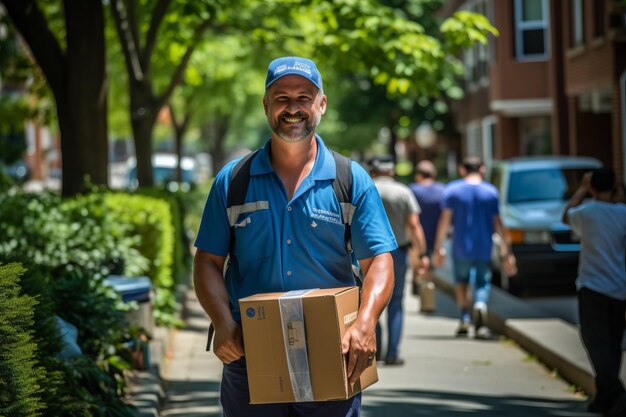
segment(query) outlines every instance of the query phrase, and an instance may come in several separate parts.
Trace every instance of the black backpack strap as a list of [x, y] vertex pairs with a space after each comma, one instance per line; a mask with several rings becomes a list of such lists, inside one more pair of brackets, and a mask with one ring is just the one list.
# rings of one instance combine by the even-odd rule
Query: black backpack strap
[[352, 181], [351, 160], [348, 158], [336, 152], [331, 150], [331, 152], [335, 160], [336, 166], [336, 178], [333, 182], [333, 188], [341, 206], [343, 222], [345, 226], [345, 240], [348, 253], [352, 252], [351, 239], [351, 233], [350, 229], [355, 207], [351, 204], [352, 190]]
[[[251, 163], [259, 150], [246, 154], [236, 165], [231, 172], [229, 186], [227, 196], [227, 212], [229, 220], [230, 230], [229, 256], [233, 252], [235, 240], [234, 226], [239, 216], [242, 212], [251, 211], [251, 207], [249, 207], [244, 203], [249, 183]], [[257, 203], [252, 203], [249, 205], [254, 205]]]
[[[353, 258], [353, 250], [351, 243], [351, 224], [356, 207], [351, 203], [352, 195], [352, 176], [351, 159], [331, 150], [333, 156], [336, 164], [336, 177], [333, 183], [333, 189], [340, 203], [342, 213], [342, 217], [345, 229], [345, 246], [348, 254]], [[355, 263], [353, 259], [353, 275], [358, 286], [361, 287], [362, 283], [360, 269]]]

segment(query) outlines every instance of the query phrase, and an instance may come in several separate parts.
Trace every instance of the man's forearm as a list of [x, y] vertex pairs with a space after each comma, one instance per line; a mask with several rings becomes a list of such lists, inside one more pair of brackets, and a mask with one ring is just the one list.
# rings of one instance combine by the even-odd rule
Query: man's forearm
[[440, 216], [437, 228], [435, 241], [434, 246], [434, 251], [439, 251], [443, 249], [443, 245], [449, 229], [451, 221], [452, 213], [450, 209], [446, 209], [442, 211]]
[[579, 187], [576, 192], [575, 192], [567, 203], [565, 207], [563, 212], [562, 219], [563, 223], [569, 224], [569, 219], [568, 210], [581, 204], [587, 194], [588, 190], [583, 187]]
[[419, 218], [418, 214], [413, 214], [408, 217], [407, 226], [408, 228], [412, 246], [413, 246], [420, 256], [426, 253], [427, 249], [425, 236]]
[[383, 253], [372, 258], [366, 259], [360, 261], [363, 273], [363, 285], [361, 297], [361, 305], [358, 319], [375, 325], [380, 315], [388, 303], [393, 291], [394, 280], [393, 277], [393, 260], [390, 253]]
[[194, 264], [193, 277], [195, 290], [199, 301], [201, 305], [215, 326], [233, 319], [228, 302], [228, 296], [222, 275], [220, 271], [219, 266], [215, 264], [212, 256], [199, 250], [194, 258]]

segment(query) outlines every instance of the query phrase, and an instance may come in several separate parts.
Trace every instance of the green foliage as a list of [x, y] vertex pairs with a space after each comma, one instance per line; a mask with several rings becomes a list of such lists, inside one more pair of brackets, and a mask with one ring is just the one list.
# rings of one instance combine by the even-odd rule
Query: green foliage
[[[80, 275], [77, 271], [51, 280], [37, 268], [27, 271], [16, 263], [0, 267], [0, 415], [31, 416], [43, 415], [48, 416], [131, 416], [131, 408], [120, 400], [123, 386], [122, 371], [130, 365], [119, 356], [123, 318], [120, 311], [115, 308], [116, 296], [94, 280]], [[57, 327], [54, 310], [68, 321], [78, 325], [80, 346], [84, 355], [66, 360], [59, 359], [58, 355], [61, 350], [61, 341]], [[16, 281], [21, 274], [21, 290]]]
[[82, 405], [76, 401], [73, 391], [74, 387], [67, 385], [65, 376], [67, 372], [64, 362], [56, 356], [62, 351], [62, 340], [58, 330], [55, 311], [59, 308], [53, 299], [53, 285], [54, 281], [45, 269], [31, 264], [28, 270], [24, 272], [20, 283], [24, 294], [38, 301], [34, 312], [34, 338], [37, 349], [36, 357], [40, 365], [39, 374], [42, 380], [40, 395], [42, 402], [46, 404], [45, 416], [71, 415], [73, 410], [79, 410]]
[[19, 279], [25, 269], [18, 264], [0, 265], [0, 415], [20, 417], [40, 416], [45, 407], [40, 396], [41, 388], [44, 384], [42, 369], [36, 358], [36, 346], [33, 336], [33, 311], [37, 303], [34, 298], [20, 294]]
[[0, 233], [4, 238], [0, 243], [0, 260], [9, 261], [13, 260], [29, 262], [55, 270], [71, 271], [77, 269], [100, 277], [108, 275], [118, 262], [122, 262], [127, 275], [137, 275], [146, 270], [147, 261], [135, 248], [139, 237], [129, 234], [129, 225], [118, 221], [114, 214], [105, 209], [103, 197], [96, 193], [74, 199], [62, 200], [57, 194], [45, 193], [36, 195], [19, 192], [0, 195]]
[[100, 279], [112, 273], [129, 276], [148, 275], [151, 279], [156, 292], [155, 319], [160, 324], [173, 325], [179, 322], [173, 317], [177, 307], [175, 288], [187, 274], [190, 262], [186, 234], [183, 230], [179, 204], [176, 196], [167, 197], [161, 192], [159, 198], [119, 193], [93, 193], [71, 199], [61, 200], [59, 196], [48, 193], [34, 195], [18, 192], [0, 195], [0, 232], [5, 238], [0, 243], [0, 261], [19, 261], [36, 264], [49, 270], [57, 277], [75, 273], [85, 277]]
[[145, 273], [151, 280], [155, 289], [156, 297], [155, 303], [156, 307], [155, 320], [160, 324], [177, 324], [176, 320], [173, 315], [176, 309], [175, 284], [177, 283], [174, 273], [174, 259], [176, 240], [178, 235], [174, 226], [173, 214], [174, 206], [163, 199], [145, 196], [119, 193], [110, 193], [105, 195], [107, 211], [113, 215], [121, 223], [127, 224], [131, 229], [128, 233], [141, 238], [133, 248], [149, 260], [149, 264]]
[[71, 402], [63, 405], [62, 414], [47, 414], [51, 417], [55, 417], [61, 415], [69, 417], [131, 417], [135, 415], [133, 406], [125, 404], [120, 398], [120, 392], [115, 378], [102, 370], [94, 360], [85, 356], [68, 359], [63, 364], [65, 383], [72, 391]]
[[105, 358], [111, 355], [116, 342], [122, 339], [123, 331], [122, 325], [125, 321], [123, 312], [117, 309], [118, 297], [114, 290], [104, 285], [100, 281], [77, 270], [73, 270], [55, 278], [51, 283], [52, 289], [52, 296], [58, 309], [57, 314], [67, 322], [77, 325], [78, 331], [78, 343], [83, 353], [92, 358]]
[[[0, 84], [2, 88], [0, 94], [0, 136], [15, 132], [23, 132], [25, 120], [34, 120], [44, 123], [49, 122], [52, 110], [50, 99], [50, 93], [40, 69], [36, 66], [31, 57], [26, 51], [17, 35], [17, 31], [6, 14], [2, 13], [0, 17], [0, 24], [5, 32], [0, 38]], [[2, 149], [2, 141], [0, 138], [0, 160], [10, 163], [17, 159], [7, 158]]]
[[498, 30], [492, 26], [486, 17], [478, 14], [465, 11], [458, 11], [452, 16], [444, 21], [441, 26], [441, 31], [444, 36], [444, 39], [451, 52], [457, 52], [461, 49], [470, 47], [479, 42], [483, 44], [487, 43], [489, 34], [496, 36], [499, 34]]

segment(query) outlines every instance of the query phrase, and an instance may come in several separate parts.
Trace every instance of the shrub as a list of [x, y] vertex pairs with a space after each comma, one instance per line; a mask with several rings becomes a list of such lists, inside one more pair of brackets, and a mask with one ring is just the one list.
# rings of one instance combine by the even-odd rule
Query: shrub
[[148, 262], [135, 248], [139, 238], [129, 233], [129, 225], [119, 221], [114, 215], [106, 210], [102, 195], [95, 193], [73, 199], [63, 200], [57, 195], [49, 193], [33, 194], [18, 192], [13, 194], [0, 194], [0, 235], [4, 236], [0, 244], [0, 260], [9, 261], [27, 261], [47, 268], [52, 271], [78, 269], [99, 276], [107, 276], [115, 264], [121, 261], [128, 275], [138, 275], [145, 271]]
[[0, 265], [0, 415], [17, 417], [24, 416], [40, 416], [45, 407], [40, 397], [41, 389], [44, 384], [42, 369], [36, 358], [36, 344], [33, 339], [34, 309], [37, 303], [34, 298], [24, 295], [20, 295], [19, 278], [24, 272], [24, 268], [17, 264]]
[[155, 289], [156, 297], [155, 301], [156, 309], [154, 313], [156, 322], [162, 325], [174, 325], [179, 323], [174, 315], [177, 306], [175, 292], [174, 258], [176, 239], [176, 235], [172, 213], [172, 205], [162, 199], [143, 195], [118, 193], [108, 193], [105, 198], [107, 210], [114, 214], [118, 221], [128, 224], [130, 228], [129, 233], [139, 237], [134, 248], [149, 260], [149, 264], [146, 274], [150, 279]]

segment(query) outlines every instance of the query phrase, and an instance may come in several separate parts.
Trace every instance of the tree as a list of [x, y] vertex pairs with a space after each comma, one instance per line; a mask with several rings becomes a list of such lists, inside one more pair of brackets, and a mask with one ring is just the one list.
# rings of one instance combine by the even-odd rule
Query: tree
[[[150, 186], [154, 184], [151, 159], [152, 151], [152, 133], [160, 111], [168, 102], [174, 90], [183, 80], [184, 73], [193, 52], [205, 32], [213, 22], [215, 15], [210, 5], [202, 0], [184, 5], [176, 4], [177, 8], [168, 15], [172, 0], [139, 1], [135, 0], [110, 0], [111, 12], [122, 48], [128, 78], [130, 102], [130, 115], [137, 161], [137, 177], [140, 186]], [[171, 60], [173, 70], [169, 76], [162, 72], [158, 75], [165, 78], [164, 87], [161, 92], [156, 92], [153, 70], [153, 58], [159, 46], [159, 39], [164, 21], [170, 37], [165, 39], [169, 43], [175, 42], [176, 48], [185, 52]], [[189, 25], [194, 28], [190, 33], [183, 29]], [[140, 35], [145, 27], [145, 40]], [[165, 54], [160, 54], [161, 59]]]
[[65, 197], [85, 191], [85, 178], [94, 184], [106, 185], [108, 181], [107, 160], [108, 151], [107, 136], [107, 77], [105, 69], [104, 13], [101, 0], [64, 0], [61, 7], [58, 3], [48, 4], [54, 14], [61, 16], [64, 26], [60, 33], [51, 27], [52, 18], [48, 19], [35, 0], [0, 0], [4, 5], [13, 23], [27, 44], [46, 78], [55, 100], [60, 134], [63, 165], [62, 192]]

